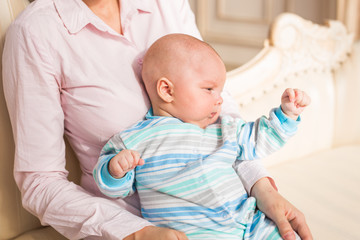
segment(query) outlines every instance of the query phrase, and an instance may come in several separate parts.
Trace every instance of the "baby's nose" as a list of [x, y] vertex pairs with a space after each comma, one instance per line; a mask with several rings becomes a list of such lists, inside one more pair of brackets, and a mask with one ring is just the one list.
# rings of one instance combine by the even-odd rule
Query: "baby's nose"
[[223, 103], [223, 99], [220, 95], [219, 93], [219, 96], [216, 102], [216, 105], [221, 105]]

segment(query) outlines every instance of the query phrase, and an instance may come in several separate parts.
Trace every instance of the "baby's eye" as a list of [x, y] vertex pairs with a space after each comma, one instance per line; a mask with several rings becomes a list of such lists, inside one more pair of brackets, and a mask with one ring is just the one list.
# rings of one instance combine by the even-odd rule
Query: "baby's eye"
[[214, 89], [212, 88], [206, 88], [206, 90], [211, 91]]

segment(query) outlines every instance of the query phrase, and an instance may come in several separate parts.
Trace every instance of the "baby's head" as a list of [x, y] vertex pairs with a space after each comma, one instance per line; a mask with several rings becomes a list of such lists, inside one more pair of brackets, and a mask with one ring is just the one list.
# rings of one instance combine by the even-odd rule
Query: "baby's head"
[[220, 114], [222, 101], [221, 93], [226, 79], [226, 69], [220, 57], [211, 46], [206, 43], [191, 36], [182, 34], [171, 34], [158, 39], [149, 49], [144, 57], [142, 73], [142, 77], [153, 108], [154, 115], [175, 117], [180, 119], [185, 122], [195, 124], [202, 128], [215, 122]]

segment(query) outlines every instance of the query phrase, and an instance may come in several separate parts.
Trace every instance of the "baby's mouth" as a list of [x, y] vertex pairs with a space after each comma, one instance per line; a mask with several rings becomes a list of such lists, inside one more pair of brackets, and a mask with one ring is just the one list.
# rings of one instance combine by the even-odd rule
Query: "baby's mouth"
[[213, 112], [210, 114], [210, 118], [212, 118], [217, 115], [217, 112]]

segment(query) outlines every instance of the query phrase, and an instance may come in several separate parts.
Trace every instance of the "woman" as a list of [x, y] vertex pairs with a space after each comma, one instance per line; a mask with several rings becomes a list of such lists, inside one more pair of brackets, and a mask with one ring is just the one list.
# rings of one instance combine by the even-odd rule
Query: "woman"
[[[181, 32], [200, 38], [192, 13], [186, 0], [171, 1], [165, 0], [134, 0], [130, 1], [106, 0], [36, 0], [17, 18], [8, 30], [3, 59], [4, 88], [12, 125], [16, 147], [14, 172], [16, 181], [21, 191], [24, 207], [40, 219], [43, 224], [50, 225], [66, 237], [73, 239], [84, 238], [101, 239], [187, 239], [184, 235], [173, 230], [155, 227], [140, 217], [137, 197], [115, 200], [106, 199], [99, 191], [92, 180], [91, 173], [103, 145], [115, 133], [143, 118], [149, 106], [148, 100], [139, 77], [140, 64], [143, 53], [156, 39], [168, 33]], [[251, 194], [257, 198], [259, 206], [279, 227], [282, 235], [292, 234], [291, 226], [305, 239], [312, 239], [302, 214], [276, 192], [266, 172], [259, 164], [238, 166], [239, 169], [247, 168], [249, 173], [243, 180]], [[65, 152], [63, 133], [68, 138], [80, 162], [82, 172], [81, 187], [68, 181], [65, 166]], [[236, 115], [237, 113], [229, 97], [225, 97], [224, 111]]]

